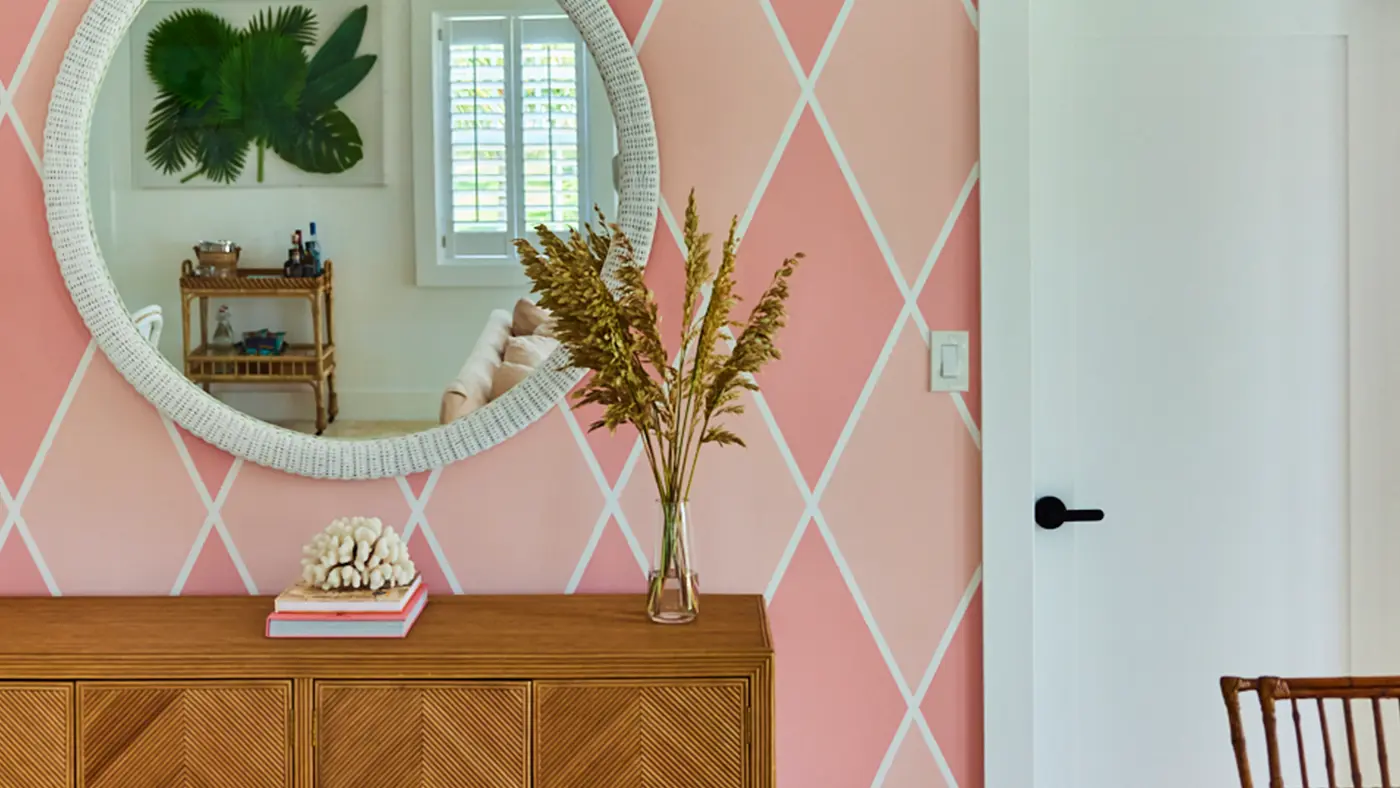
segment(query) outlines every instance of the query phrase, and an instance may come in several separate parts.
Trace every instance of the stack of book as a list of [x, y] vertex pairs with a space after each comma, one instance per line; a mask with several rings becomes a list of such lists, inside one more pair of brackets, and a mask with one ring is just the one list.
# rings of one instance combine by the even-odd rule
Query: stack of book
[[376, 591], [324, 591], [316, 587], [300, 584], [286, 590], [276, 598], [274, 611], [267, 617], [266, 636], [273, 638], [402, 638], [408, 634], [427, 602], [427, 590], [420, 575], [406, 586]]

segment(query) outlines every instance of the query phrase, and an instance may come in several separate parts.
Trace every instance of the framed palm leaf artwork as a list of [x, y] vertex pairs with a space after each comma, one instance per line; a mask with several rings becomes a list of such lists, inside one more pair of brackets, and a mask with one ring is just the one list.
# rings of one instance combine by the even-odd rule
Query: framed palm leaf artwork
[[246, 0], [206, 0], [202, 2], [150, 2], [142, 12], [130, 35], [133, 159], [133, 182], [143, 187], [256, 187], [374, 185], [383, 183], [384, 86], [378, 52], [382, 37], [377, 3], [364, 0], [298, 0], [276, 4]]

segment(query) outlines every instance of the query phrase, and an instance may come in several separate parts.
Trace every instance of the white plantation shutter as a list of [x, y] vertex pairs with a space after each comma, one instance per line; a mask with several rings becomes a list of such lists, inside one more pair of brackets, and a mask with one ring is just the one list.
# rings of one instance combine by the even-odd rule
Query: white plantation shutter
[[514, 111], [511, 60], [510, 21], [505, 18], [450, 19], [446, 24], [446, 110], [447, 134], [441, 135], [447, 147], [445, 159], [451, 177], [438, 179], [446, 189], [446, 225], [452, 242], [448, 250], [456, 257], [501, 255], [511, 236], [511, 116]]
[[521, 145], [523, 164], [523, 201], [522, 234], [544, 223], [556, 231], [579, 224], [583, 196], [581, 157], [583, 146], [583, 46], [575, 29], [567, 18], [521, 19], [522, 34], [520, 39]]
[[443, 66], [446, 133], [442, 134], [445, 166], [451, 166], [450, 177], [439, 177], [447, 253], [467, 263], [474, 257], [495, 260], [512, 255], [510, 240], [532, 234], [535, 226], [545, 223], [557, 231], [580, 223], [587, 183], [581, 152], [585, 150], [585, 49], [573, 25], [564, 16], [475, 17], [444, 20], [445, 60]]

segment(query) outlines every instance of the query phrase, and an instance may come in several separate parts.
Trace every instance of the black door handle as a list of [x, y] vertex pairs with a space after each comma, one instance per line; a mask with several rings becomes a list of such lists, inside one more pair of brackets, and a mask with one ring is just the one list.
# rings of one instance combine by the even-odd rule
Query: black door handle
[[1035, 504], [1035, 522], [1039, 527], [1049, 530], [1057, 529], [1067, 522], [1095, 522], [1104, 520], [1104, 511], [1097, 509], [1069, 509], [1060, 498], [1048, 495], [1037, 500]]

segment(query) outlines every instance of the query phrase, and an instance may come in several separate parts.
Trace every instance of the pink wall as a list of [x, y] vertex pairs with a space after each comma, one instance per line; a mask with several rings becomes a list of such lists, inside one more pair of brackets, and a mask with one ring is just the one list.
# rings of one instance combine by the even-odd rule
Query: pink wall
[[[665, 202], [676, 215], [693, 185], [711, 226], [751, 212], [740, 268], [742, 292], [755, 294], [781, 256], [800, 249], [810, 255], [795, 284], [785, 359], [763, 375], [764, 396], [736, 426], [751, 448], [710, 453], [693, 507], [706, 589], [768, 593], [779, 650], [779, 735], [781, 783], [790, 788], [889, 786], [982, 785], [978, 378], [967, 396], [928, 393], [924, 329], [971, 329], [977, 353], [978, 240], [975, 1], [951, 0], [613, 0], [630, 35], [642, 38], [641, 57], [653, 94], [661, 142]], [[490, 453], [423, 477], [354, 483], [308, 481], [237, 462], [174, 428], [131, 391], [95, 349], [69, 301], [48, 242], [38, 164], [49, 89], [68, 38], [88, 0], [5, 0], [0, 5], [0, 112], [13, 91], [13, 109], [0, 117], [0, 337], [0, 517], [0, 594], [135, 594], [275, 592], [295, 575], [299, 544], [334, 515], [376, 514], [411, 531], [416, 556], [438, 590], [547, 592], [639, 589], [654, 522], [645, 473], [628, 474], [632, 437], [581, 436], [574, 418], [559, 411]], [[673, 303], [681, 253], [663, 221], [649, 276]]]

